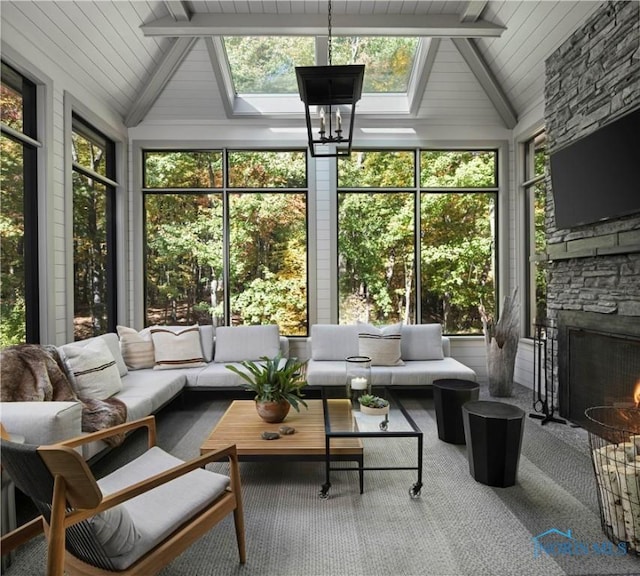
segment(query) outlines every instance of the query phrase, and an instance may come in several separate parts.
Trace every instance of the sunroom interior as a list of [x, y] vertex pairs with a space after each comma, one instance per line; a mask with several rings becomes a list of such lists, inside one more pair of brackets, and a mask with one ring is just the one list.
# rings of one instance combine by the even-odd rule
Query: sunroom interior
[[[582, 135], [638, 107], [638, 2], [360, 1], [152, 0], [108, 2], [2, 2], [2, 185], [3, 191], [2, 346], [25, 341], [58, 344], [113, 330], [118, 323], [140, 329], [149, 324], [277, 324], [290, 339], [292, 354], [304, 359], [309, 328], [315, 323], [440, 323], [451, 339], [452, 355], [476, 371], [481, 382], [487, 380], [481, 310], [497, 318], [504, 297], [516, 293], [520, 312], [520, 344], [514, 380], [533, 387], [533, 339], [536, 324], [549, 319], [547, 242], [566, 244], [576, 239], [633, 233], [639, 226], [637, 212], [585, 228], [558, 230], [553, 226], [548, 157], [553, 145], [562, 146], [566, 125], [579, 126]], [[310, 156], [295, 66], [365, 64], [363, 95], [356, 108], [352, 155], [344, 158]], [[637, 258], [633, 285], [622, 294], [593, 292], [593, 312], [639, 314]], [[592, 54], [579, 87], [562, 85], [560, 64], [576, 43]], [[601, 59], [615, 55], [621, 72], [612, 82]], [[552, 104], [569, 98], [572, 104], [559, 110]], [[604, 42], [623, 28], [618, 44]]]

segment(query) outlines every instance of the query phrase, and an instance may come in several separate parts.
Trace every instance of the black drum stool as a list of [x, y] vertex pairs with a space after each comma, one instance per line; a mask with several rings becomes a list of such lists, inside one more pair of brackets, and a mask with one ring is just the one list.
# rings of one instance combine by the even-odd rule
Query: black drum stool
[[524, 411], [518, 407], [510, 404], [493, 401], [471, 401], [463, 405], [462, 409], [470, 473], [476, 481], [491, 486], [504, 487], [513, 486], [516, 481], [523, 433]]
[[473, 381], [458, 379], [440, 379], [433, 382], [433, 391], [438, 433], [438, 438], [443, 441], [454, 444], [465, 444], [465, 434], [462, 415], [462, 404], [479, 398], [479, 385]]

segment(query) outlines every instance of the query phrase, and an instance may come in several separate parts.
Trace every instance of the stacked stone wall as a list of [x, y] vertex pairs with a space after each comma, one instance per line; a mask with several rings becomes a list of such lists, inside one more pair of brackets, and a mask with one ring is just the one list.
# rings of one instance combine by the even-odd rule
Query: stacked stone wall
[[[550, 153], [592, 132], [640, 106], [640, 2], [607, 2], [546, 61], [545, 114], [548, 147]], [[632, 316], [640, 316], [640, 214], [571, 229], [556, 229], [553, 213], [552, 181], [548, 176], [546, 227], [549, 258], [548, 276], [547, 315], [552, 322], [561, 310], [575, 310]]]

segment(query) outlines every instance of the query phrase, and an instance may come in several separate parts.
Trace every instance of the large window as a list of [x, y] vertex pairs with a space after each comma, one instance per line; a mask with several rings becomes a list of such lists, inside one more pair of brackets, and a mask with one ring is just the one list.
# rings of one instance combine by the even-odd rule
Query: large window
[[547, 157], [546, 138], [544, 132], [540, 132], [524, 144], [524, 181], [523, 185], [525, 202], [526, 235], [525, 248], [525, 257], [528, 262], [527, 270], [526, 321], [526, 336], [534, 337], [535, 323], [544, 323], [546, 316], [547, 269], [545, 260], [541, 256], [546, 252], [545, 221], [546, 191], [545, 168]]
[[74, 338], [78, 340], [116, 330], [116, 290], [115, 267], [116, 252], [115, 237], [115, 143], [78, 117], [74, 115], [72, 135], [73, 170], [73, 234], [74, 278]]
[[441, 323], [445, 332], [451, 334], [479, 333], [482, 328], [478, 306], [482, 304], [490, 314], [495, 311], [495, 245], [497, 186], [497, 155], [495, 151], [425, 151], [360, 151], [338, 161], [338, 290], [340, 323], [350, 323], [358, 320], [375, 323], [402, 322]]
[[283, 335], [306, 335], [308, 330], [307, 273], [307, 182], [306, 153], [301, 151], [157, 151], [144, 151], [145, 230], [146, 248], [146, 323], [257, 324], [277, 323]]
[[29, 342], [39, 342], [38, 247], [37, 224], [37, 159], [36, 86], [3, 62], [0, 92], [0, 112], [2, 128], [0, 144], [0, 240], [2, 248], [0, 290], [0, 346]]

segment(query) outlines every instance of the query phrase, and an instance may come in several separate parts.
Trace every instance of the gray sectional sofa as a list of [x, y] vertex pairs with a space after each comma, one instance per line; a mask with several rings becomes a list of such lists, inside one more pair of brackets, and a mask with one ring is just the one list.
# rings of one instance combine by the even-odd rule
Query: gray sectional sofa
[[[476, 381], [476, 375], [473, 370], [450, 356], [450, 339], [442, 336], [440, 324], [402, 325], [398, 324], [379, 329], [366, 324], [346, 325], [316, 324], [311, 327], [311, 335], [307, 341], [309, 360], [307, 367], [307, 381], [310, 386], [341, 386], [346, 384], [346, 357], [362, 355], [372, 357], [371, 378], [373, 386], [395, 386], [428, 387], [437, 379], [452, 378]], [[376, 356], [383, 350], [381, 362], [376, 362]], [[393, 355], [393, 346], [397, 349]]]
[[[214, 334], [213, 326], [198, 326], [197, 331], [199, 357], [194, 360], [188, 349], [182, 348], [177, 338], [173, 343], [167, 330], [181, 336], [187, 327], [182, 326], [148, 328], [138, 333], [140, 337], [126, 347], [115, 332], [62, 346], [58, 350], [62, 359], [81, 355], [76, 348], [84, 348], [93, 360], [101, 356], [107, 347], [116, 367], [110, 372], [118, 391], [104, 383], [110, 379], [102, 371], [95, 381], [85, 386], [84, 397], [92, 393], [101, 398], [117, 398], [127, 406], [127, 422], [153, 414], [177, 397], [186, 389], [203, 390], [241, 387], [243, 380], [225, 367], [231, 363], [238, 365], [243, 360], [257, 360], [262, 356], [289, 355], [289, 343], [286, 337], [279, 336], [278, 326], [247, 326], [218, 328]], [[52, 443], [82, 434], [82, 405], [77, 401], [19, 401], [15, 402], [0, 402], [0, 420], [8, 433], [22, 436], [26, 443], [39, 445]], [[153, 329], [161, 331], [164, 338], [169, 338], [163, 359], [168, 365], [161, 367], [154, 360]], [[83, 446], [84, 459], [92, 459], [108, 447], [102, 441]], [[171, 355], [181, 353], [182, 360], [189, 359], [174, 368], [171, 364]], [[67, 367], [67, 373], [73, 372], [73, 368]], [[96, 380], [103, 389], [96, 388]], [[145, 356], [151, 349], [151, 357]], [[133, 364], [127, 365], [126, 359]]]

